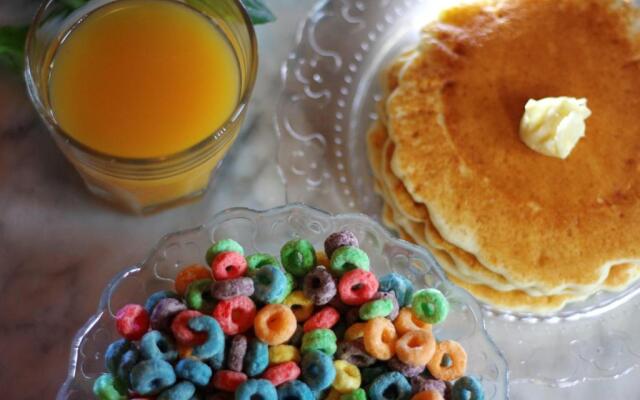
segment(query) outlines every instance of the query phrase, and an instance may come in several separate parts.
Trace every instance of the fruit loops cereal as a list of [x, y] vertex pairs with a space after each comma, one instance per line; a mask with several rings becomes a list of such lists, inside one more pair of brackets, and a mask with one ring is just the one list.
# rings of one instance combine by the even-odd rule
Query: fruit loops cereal
[[203, 256], [206, 265], [188, 265], [178, 272], [173, 290], [154, 293], [143, 305], [129, 303], [115, 314], [115, 327], [121, 338], [109, 345], [105, 353], [106, 372], [94, 381], [95, 397], [104, 400], [149, 399], [162, 400], [316, 400], [484, 400], [481, 382], [466, 375], [467, 354], [459, 343], [449, 340], [437, 341], [431, 326], [445, 320], [450, 309], [446, 297], [434, 287], [415, 291], [410, 280], [396, 273], [378, 277], [370, 270], [370, 260], [351, 231], [341, 231], [329, 236], [320, 251], [304, 238], [283, 244], [279, 257], [265, 253], [247, 254], [240, 244], [230, 238], [214, 243]]

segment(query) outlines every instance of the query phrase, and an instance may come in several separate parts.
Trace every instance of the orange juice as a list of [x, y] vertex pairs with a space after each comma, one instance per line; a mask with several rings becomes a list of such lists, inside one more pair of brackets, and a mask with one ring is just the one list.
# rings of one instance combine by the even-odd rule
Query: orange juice
[[90, 13], [69, 32], [55, 54], [50, 75], [50, 99], [53, 112], [58, 123], [66, 133], [78, 142], [99, 153], [122, 158], [135, 159], [164, 157], [187, 150], [213, 134], [230, 117], [238, 103], [240, 92], [240, 74], [237, 58], [225, 34], [208, 18], [183, 3], [165, 0], [121, 0], [109, 4]]

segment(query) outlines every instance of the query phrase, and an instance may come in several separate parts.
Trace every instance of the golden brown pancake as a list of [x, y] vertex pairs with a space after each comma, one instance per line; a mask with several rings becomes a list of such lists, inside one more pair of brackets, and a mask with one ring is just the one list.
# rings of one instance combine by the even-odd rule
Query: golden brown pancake
[[[410, 232], [424, 232], [426, 243], [430, 249], [444, 250], [450, 256], [450, 264], [457, 266], [454, 271], [451, 267], [446, 271], [470, 283], [479, 283], [487, 285], [500, 291], [523, 290], [528, 294], [534, 296], [546, 295], [534, 287], [523, 288], [515, 286], [509, 282], [502, 276], [486, 268], [472, 255], [450, 244], [442, 238], [429, 219], [428, 211], [424, 205], [415, 203], [401, 181], [396, 178], [391, 171], [389, 163], [394, 150], [394, 144], [387, 140], [388, 136], [382, 118], [372, 125], [368, 136], [369, 156], [377, 181], [378, 191], [395, 210], [413, 222], [407, 222], [411, 227], [404, 226]], [[626, 265], [627, 268], [621, 268], [611, 272], [607, 278], [604, 289], [613, 290], [623, 288], [636, 278], [640, 268], [632, 265]], [[397, 87], [397, 77], [401, 69], [410, 58], [411, 52], [407, 52], [400, 56], [383, 75], [383, 85], [387, 93]], [[583, 295], [584, 293], [566, 290], [561, 292], [548, 294], [564, 294]], [[616, 281], [616, 285], [606, 283], [611, 281]], [[380, 110], [384, 113], [384, 103]]]
[[[426, 28], [420, 53], [402, 69], [398, 85], [387, 102], [389, 134], [396, 146], [391, 167], [415, 200], [426, 205], [434, 225], [445, 241], [475, 256], [481, 264], [519, 286], [535, 286], [550, 292], [573, 288], [589, 291], [602, 285], [612, 265], [640, 261], [640, 184], [640, 125], [636, 121], [640, 105], [640, 67], [636, 43], [629, 30], [629, 20], [637, 12], [630, 6], [614, 0], [512, 0], [445, 13], [442, 20]], [[527, 99], [564, 95], [587, 98], [594, 115], [588, 121], [586, 135], [566, 161], [547, 157], [529, 150], [518, 138], [518, 123]]]

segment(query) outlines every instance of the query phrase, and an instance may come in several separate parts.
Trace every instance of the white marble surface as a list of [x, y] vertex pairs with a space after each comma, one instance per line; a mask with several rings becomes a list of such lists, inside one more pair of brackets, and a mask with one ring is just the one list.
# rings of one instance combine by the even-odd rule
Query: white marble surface
[[[311, 0], [268, 0], [279, 19], [277, 23], [258, 28], [261, 57], [259, 77], [248, 120], [243, 132], [216, 175], [213, 189], [200, 202], [146, 217], [124, 215], [95, 200], [85, 191], [79, 178], [57, 149], [36, 117], [25, 95], [20, 79], [0, 73], [0, 389], [5, 399], [52, 399], [65, 375], [70, 341], [74, 333], [95, 309], [102, 288], [117, 271], [140, 260], [157, 240], [165, 233], [199, 224], [210, 215], [227, 207], [240, 206], [267, 208], [284, 203], [284, 189], [278, 174], [275, 159], [277, 143], [272, 121], [279, 88], [279, 69], [293, 43], [296, 27], [315, 1]], [[583, 385], [565, 390], [537, 387], [533, 385], [517, 385], [512, 388], [512, 399], [640, 399], [639, 374], [635, 371], [618, 381]], [[17, 23], [29, 18], [38, 0], [0, 0], [0, 24]]]

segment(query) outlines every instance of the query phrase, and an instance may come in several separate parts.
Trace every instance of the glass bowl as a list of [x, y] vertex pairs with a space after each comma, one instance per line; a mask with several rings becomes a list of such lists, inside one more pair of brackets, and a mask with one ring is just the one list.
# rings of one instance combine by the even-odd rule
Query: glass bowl
[[[440, 11], [454, 0], [327, 0], [317, 4], [299, 30], [295, 46], [282, 69], [283, 87], [275, 120], [280, 142], [278, 160], [289, 202], [303, 202], [335, 213], [359, 211], [378, 219], [381, 212], [381, 202], [374, 190], [374, 183], [368, 162], [365, 138], [371, 123], [377, 118], [376, 105], [381, 98], [380, 73], [396, 56], [417, 43], [420, 29], [437, 16]], [[511, 382], [558, 387], [566, 387], [589, 381], [597, 382], [620, 377], [634, 370], [640, 370], [640, 337], [634, 334], [640, 329], [640, 321], [627, 316], [640, 310], [640, 281], [619, 293], [601, 292], [550, 315], [539, 315], [499, 310], [485, 304], [480, 304], [487, 315], [488, 330], [505, 354], [510, 367]]]
[[376, 222], [364, 215], [352, 214], [334, 216], [306, 206], [296, 204], [261, 212], [242, 208], [229, 209], [218, 214], [205, 224], [196, 228], [166, 235], [156, 246], [144, 261], [119, 273], [105, 288], [97, 311], [78, 332], [73, 341], [67, 379], [56, 396], [58, 400], [85, 400], [93, 397], [92, 390], [93, 380], [105, 371], [103, 353], [109, 343], [117, 339], [113, 315], [119, 308], [128, 303], [142, 303], [153, 292], [172, 288], [174, 278], [180, 267], [194, 263], [202, 263], [205, 252], [213, 241], [231, 237], [243, 245], [248, 253], [263, 252], [278, 254], [282, 244], [292, 238], [301, 237], [308, 239], [317, 247], [321, 247], [325, 237], [339, 229], [350, 229], [357, 235], [363, 249], [370, 255], [373, 271], [380, 275], [394, 270], [406, 276], [418, 287], [438, 287], [451, 302], [451, 311], [446, 321], [433, 329], [438, 337], [459, 341], [468, 351], [468, 374], [479, 377], [485, 390], [487, 400], [506, 400], [508, 396], [508, 372], [505, 360], [485, 330], [482, 313], [477, 303], [465, 292], [450, 284], [427, 252], [406, 242], [394, 238]]

